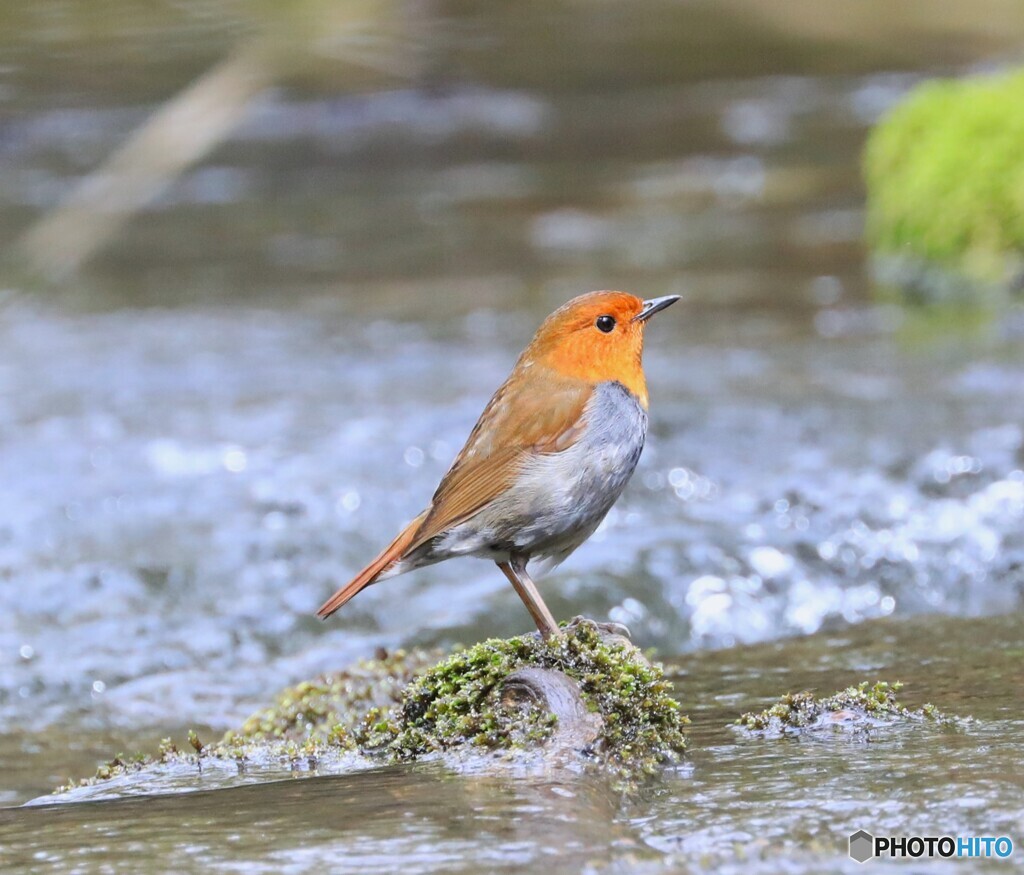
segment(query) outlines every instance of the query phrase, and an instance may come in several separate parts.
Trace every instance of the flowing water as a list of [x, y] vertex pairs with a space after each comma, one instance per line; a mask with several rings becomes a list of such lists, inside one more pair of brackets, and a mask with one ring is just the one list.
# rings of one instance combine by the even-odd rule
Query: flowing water
[[[321, 864], [377, 871], [493, 871], [551, 864], [565, 869], [745, 865], [815, 871], [834, 864], [854, 828], [1024, 834], [1019, 763], [1024, 543], [1024, 320], [1018, 309], [983, 320], [922, 314], [873, 301], [865, 265], [858, 157], [869, 124], [921, 77], [983, 69], [1008, 61], [1024, 30], [1017, 5], [992, 1], [975, 17], [948, 3], [894, 15], [874, 1], [844, 30], [807, 4], [650, 4], [625, 19], [611, 5], [582, 19], [572, 3], [525, 4], [519, 18], [449, 9], [425, 31], [431, 60], [410, 76], [356, 74], [331, 55], [264, 90], [226, 141], [140, 212], [69, 282], [38, 290], [11, 269], [0, 300], [0, 803], [20, 804], [121, 750], [152, 749], [161, 736], [223, 732], [288, 684], [391, 646], [476, 640], [525, 630], [529, 620], [494, 566], [469, 560], [432, 567], [369, 590], [325, 625], [313, 610], [419, 509], [543, 315], [577, 292], [606, 286], [685, 297], [647, 333], [652, 432], [635, 480], [597, 535], [543, 584], [555, 615], [612, 616], [677, 667], [680, 698], [694, 719], [688, 762], [625, 809], [598, 783], [458, 775], [439, 763], [134, 801], [3, 811], [0, 850], [25, 868], [47, 861], [131, 867], [144, 846], [151, 867], [298, 870]], [[104, 3], [102, 35], [65, 3], [43, 2], [6, 18], [0, 49], [0, 240], [11, 242], [166, 100], [231, 51], [251, 19], [229, 6]], [[792, 688], [832, 689], [875, 676], [908, 681], [907, 699], [980, 718], [960, 735], [919, 727], [866, 739], [740, 740], [724, 723]]]
[[[675, 682], [683, 700], [692, 705], [691, 750], [684, 764], [649, 786], [641, 797], [622, 804], [598, 776], [560, 773], [506, 774], [492, 768], [467, 771], [436, 762], [327, 776], [307, 772], [266, 783], [209, 791], [217, 777], [190, 775], [172, 789], [196, 792], [0, 811], [0, 861], [8, 865], [82, 867], [105, 871], [286, 871], [388, 872], [597, 871], [813, 872], [862, 869], [842, 856], [848, 834], [866, 826], [878, 834], [1019, 835], [1024, 827], [1024, 768], [1019, 749], [1024, 724], [1018, 707], [1024, 667], [1019, 614], [984, 620], [924, 619], [874, 621], [835, 634], [696, 654], [673, 661]], [[921, 705], [924, 695], [963, 715], [972, 713], [977, 721], [958, 731], [922, 725], [764, 740], [747, 737], [727, 726], [741, 708], [764, 706], [783, 688], [826, 690], [866, 676], [904, 677], [908, 704]], [[971, 866], [969, 861], [952, 861], [949, 872]], [[130, 792], [157, 789], [142, 780]]]

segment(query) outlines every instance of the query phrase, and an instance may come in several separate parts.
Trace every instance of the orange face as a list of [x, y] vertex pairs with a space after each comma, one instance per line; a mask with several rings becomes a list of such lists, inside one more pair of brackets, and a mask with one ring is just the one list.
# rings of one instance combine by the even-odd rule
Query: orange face
[[542, 363], [562, 374], [591, 382], [618, 381], [633, 393], [646, 409], [648, 398], [642, 366], [643, 337], [646, 321], [636, 319], [644, 308], [644, 301], [634, 295], [617, 291], [601, 291], [585, 294], [573, 299], [551, 314], [540, 327], [533, 341], [521, 357], [520, 364]]

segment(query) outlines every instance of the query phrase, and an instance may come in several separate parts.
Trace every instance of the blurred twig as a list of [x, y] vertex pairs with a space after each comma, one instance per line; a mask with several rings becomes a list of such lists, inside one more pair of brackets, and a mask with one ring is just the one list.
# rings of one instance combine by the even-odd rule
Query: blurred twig
[[276, 75], [261, 39], [245, 43], [155, 113], [101, 167], [83, 179], [67, 198], [26, 232], [19, 242], [32, 267], [53, 282], [66, 279], [116, 232], [131, 215], [160, 195], [182, 172], [216, 146], [239, 122], [252, 98], [272, 83]]
[[368, 0], [339, 7], [321, 0], [307, 0], [301, 7], [288, 10], [303, 26], [289, 28], [283, 11], [277, 28], [267, 26], [259, 36], [251, 37], [150, 117], [102, 166], [84, 178], [59, 205], [40, 219], [18, 242], [31, 270], [52, 283], [67, 280], [121, 229], [128, 219], [166, 190], [187, 168], [201, 160], [230, 134], [243, 118], [252, 100], [262, 91], [300, 69], [311, 50], [327, 48], [344, 63], [400, 76], [412, 75], [417, 67], [411, 44], [375, 31], [392, 19], [392, 0]]

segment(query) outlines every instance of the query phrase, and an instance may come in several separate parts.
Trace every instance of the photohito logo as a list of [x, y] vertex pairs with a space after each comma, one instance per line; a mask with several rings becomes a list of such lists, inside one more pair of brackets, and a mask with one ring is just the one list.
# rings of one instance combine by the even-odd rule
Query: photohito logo
[[849, 835], [849, 856], [857, 862], [864, 863], [875, 857], [913, 858], [928, 857], [1000, 858], [1005, 859], [1013, 854], [1013, 842], [1008, 836], [973, 836], [874, 836], [863, 829]]

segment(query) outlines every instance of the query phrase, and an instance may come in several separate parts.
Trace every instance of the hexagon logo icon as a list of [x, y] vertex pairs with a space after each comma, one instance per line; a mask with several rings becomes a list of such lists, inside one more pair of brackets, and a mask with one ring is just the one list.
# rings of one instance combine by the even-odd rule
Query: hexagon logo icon
[[860, 863], [865, 863], [874, 856], [874, 843], [873, 836], [862, 829], [850, 835], [849, 840], [849, 854], [852, 859]]

